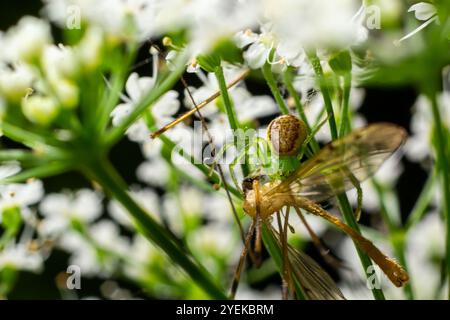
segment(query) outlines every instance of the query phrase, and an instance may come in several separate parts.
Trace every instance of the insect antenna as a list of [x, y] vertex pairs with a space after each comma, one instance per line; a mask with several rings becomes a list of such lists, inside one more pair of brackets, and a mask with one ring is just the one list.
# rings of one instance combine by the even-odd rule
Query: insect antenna
[[[194, 104], [195, 108], [187, 112], [171, 122], [163, 127], [156, 131], [151, 134], [151, 138], [154, 139], [156, 138], [179, 123], [190, 117], [198, 111], [213, 101], [221, 95], [219, 90], [207, 98], [203, 101], [197, 104]], [[227, 85], [227, 89], [229, 89], [237, 84], [245, 78], [250, 72], [250, 70], [245, 70], [242, 74], [232, 81]], [[189, 89], [188, 90], [189, 93]]]

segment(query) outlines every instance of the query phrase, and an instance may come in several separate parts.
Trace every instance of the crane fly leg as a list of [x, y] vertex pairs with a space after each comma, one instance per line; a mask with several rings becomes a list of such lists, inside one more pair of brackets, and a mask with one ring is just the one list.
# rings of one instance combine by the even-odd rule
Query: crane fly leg
[[280, 211], [276, 213], [279, 232], [280, 236], [283, 261], [282, 259], [282, 296], [283, 300], [288, 300], [289, 296], [289, 290], [293, 291], [293, 284], [290, 277], [290, 262], [288, 254], [289, 254], [288, 249], [288, 240], [287, 242], [288, 229], [289, 207], [287, 207], [286, 212], [284, 223], [284, 227], [281, 221], [281, 216]]
[[322, 242], [318, 236], [311, 227], [307, 221], [299, 208], [295, 207], [296, 212], [302, 222], [307, 230], [308, 234], [309, 234], [314, 245], [324, 259], [326, 263], [335, 268], [340, 268], [344, 267], [343, 263], [334, 257], [329, 253], [330, 251]]
[[257, 268], [261, 265], [262, 261], [261, 252], [262, 254], [262, 219], [260, 215], [260, 206], [261, 200], [260, 202], [261, 197], [260, 190], [260, 185], [258, 180], [254, 180], [253, 183], [253, 190], [255, 190], [256, 213], [256, 229], [255, 246], [254, 255], [255, 259], [254, 263]]
[[234, 299], [236, 294], [237, 289], [239, 284], [242, 271], [245, 263], [245, 259], [249, 250], [251, 240], [253, 236], [255, 229], [255, 221], [253, 220], [245, 239], [243, 248], [240, 257], [238, 264], [234, 273], [232, 287], [231, 285], [230, 295], [232, 299]]
[[360, 249], [367, 253], [372, 260], [381, 268], [395, 286], [400, 287], [404, 285], [409, 279], [408, 275], [406, 272], [397, 262], [383, 254], [373, 243], [344, 223], [339, 219], [332, 215], [315, 203], [305, 198], [297, 199], [297, 205], [301, 208], [313, 214], [321, 217], [328, 221], [347, 234], [353, 239]]

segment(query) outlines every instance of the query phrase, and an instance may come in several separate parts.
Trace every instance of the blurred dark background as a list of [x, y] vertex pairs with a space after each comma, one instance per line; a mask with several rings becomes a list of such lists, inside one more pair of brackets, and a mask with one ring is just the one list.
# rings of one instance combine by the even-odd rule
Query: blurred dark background
[[[371, 87], [366, 89], [366, 93], [363, 105], [360, 111], [365, 117], [369, 123], [381, 121], [396, 123], [409, 130], [411, 108], [417, 96], [416, 91], [413, 87]], [[15, 289], [11, 294], [9, 298], [18, 299], [60, 299], [61, 296], [57, 288], [55, 278], [66, 271], [68, 255], [60, 251], [55, 251], [47, 261], [43, 273], [38, 275], [27, 273], [21, 273]], [[403, 159], [404, 172], [397, 183], [403, 221], [411, 210], [415, 202], [410, 199], [416, 199], [420, 192], [426, 177], [426, 172], [422, 170], [420, 166]], [[130, 143], [127, 139], [123, 139], [113, 150], [111, 154], [111, 159], [129, 184], [139, 184], [135, 175], [135, 168], [144, 160], [136, 143]], [[40, 1], [35, 0], [27, 1], [1, 0], [0, 5], [0, 30], [4, 31], [10, 26], [14, 24], [24, 15], [30, 15], [39, 16], [42, 5]], [[75, 173], [69, 173], [45, 180], [46, 193], [57, 192], [63, 189], [76, 189], [84, 187], [90, 187], [90, 183], [81, 176]], [[98, 279], [83, 279], [82, 288], [79, 293], [80, 297], [93, 296], [102, 296], [98, 289], [104, 280]], [[271, 94], [266, 85], [249, 78], [248, 83], [249, 90], [256, 94]], [[336, 271], [330, 269], [317, 251], [312, 245], [308, 245], [305, 251], [322, 264], [333, 277], [337, 277]], [[139, 289], [127, 283], [119, 284], [129, 289], [133, 295], [145, 297]], [[257, 287], [263, 288], [270, 282], [279, 283], [279, 277], [275, 276], [263, 283], [258, 283]], [[370, 225], [374, 221], [368, 221], [378, 215], [363, 215], [361, 223]], [[0, 146], [14, 147], [14, 143], [2, 137]], [[198, 84], [196, 80], [186, 75], [187, 82], [194, 85]], [[147, 47], [140, 55], [139, 60], [146, 60]], [[141, 73], [150, 68], [141, 68], [137, 71]], [[178, 88], [182, 96], [182, 87], [179, 83]]]

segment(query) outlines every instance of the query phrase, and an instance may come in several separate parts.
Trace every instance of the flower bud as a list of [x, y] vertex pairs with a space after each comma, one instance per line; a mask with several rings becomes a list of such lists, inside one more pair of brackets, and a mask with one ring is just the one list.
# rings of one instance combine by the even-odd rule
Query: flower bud
[[80, 61], [82, 61], [84, 65], [85, 71], [89, 72], [97, 68], [101, 64], [103, 47], [104, 43], [104, 35], [100, 29], [91, 27], [86, 32], [83, 38], [77, 48], [77, 51]]
[[59, 107], [58, 103], [54, 98], [50, 97], [40, 96], [37, 95], [33, 96], [27, 97], [22, 100], [22, 110], [26, 118], [32, 122], [43, 126], [47, 126], [52, 123], [57, 116], [59, 112]]
[[34, 76], [31, 70], [24, 66], [18, 66], [14, 69], [6, 68], [0, 70], [0, 92], [5, 99], [13, 103], [20, 103], [21, 99], [25, 96], [32, 84]]
[[54, 85], [55, 91], [60, 102], [63, 108], [67, 109], [71, 109], [75, 108], [78, 104], [79, 100], [79, 88], [73, 83], [67, 80], [62, 79]]
[[73, 48], [61, 46], [50, 45], [45, 47], [42, 57], [41, 61], [44, 71], [49, 79], [62, 78], [60, 77], [72, 79], [77, 75], [79, 68], [78, 61], [72, 49]]

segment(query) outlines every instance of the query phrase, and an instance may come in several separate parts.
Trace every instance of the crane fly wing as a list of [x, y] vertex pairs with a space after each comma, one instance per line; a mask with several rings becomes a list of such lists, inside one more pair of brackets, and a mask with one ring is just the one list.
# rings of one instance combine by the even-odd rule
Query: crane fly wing
[[405, 140], [406, 136], [405, 130], [397, 125], [386, 123], [376, 123], [360, 129], [355, 130], [346, 136], [327, 145], [318, 152], [316, 156], [308, 160], [302, 165], [285, 180], [275, 187], [267, 191], [263, 196], [274, 196], [287, 193], [300, 197], [305, 197], [315, 202], [321, 202], [355, 187], [355, 183], [362, 182], [374, 174], [387, 158], [399, 148]]
[[[291, 270], [302, 289], [302, 291], [308, 299], [315, 300], [344, 300], [345, 298], [340, 290], [334, 281], [314, 260], [304, 253], [294, 248], [290, 245], [288, 245], [288, 256]], [[281, 248], [281, 239], [279, 233], [268, 223], [268, 229], [277, 241], [277, 245]]]

